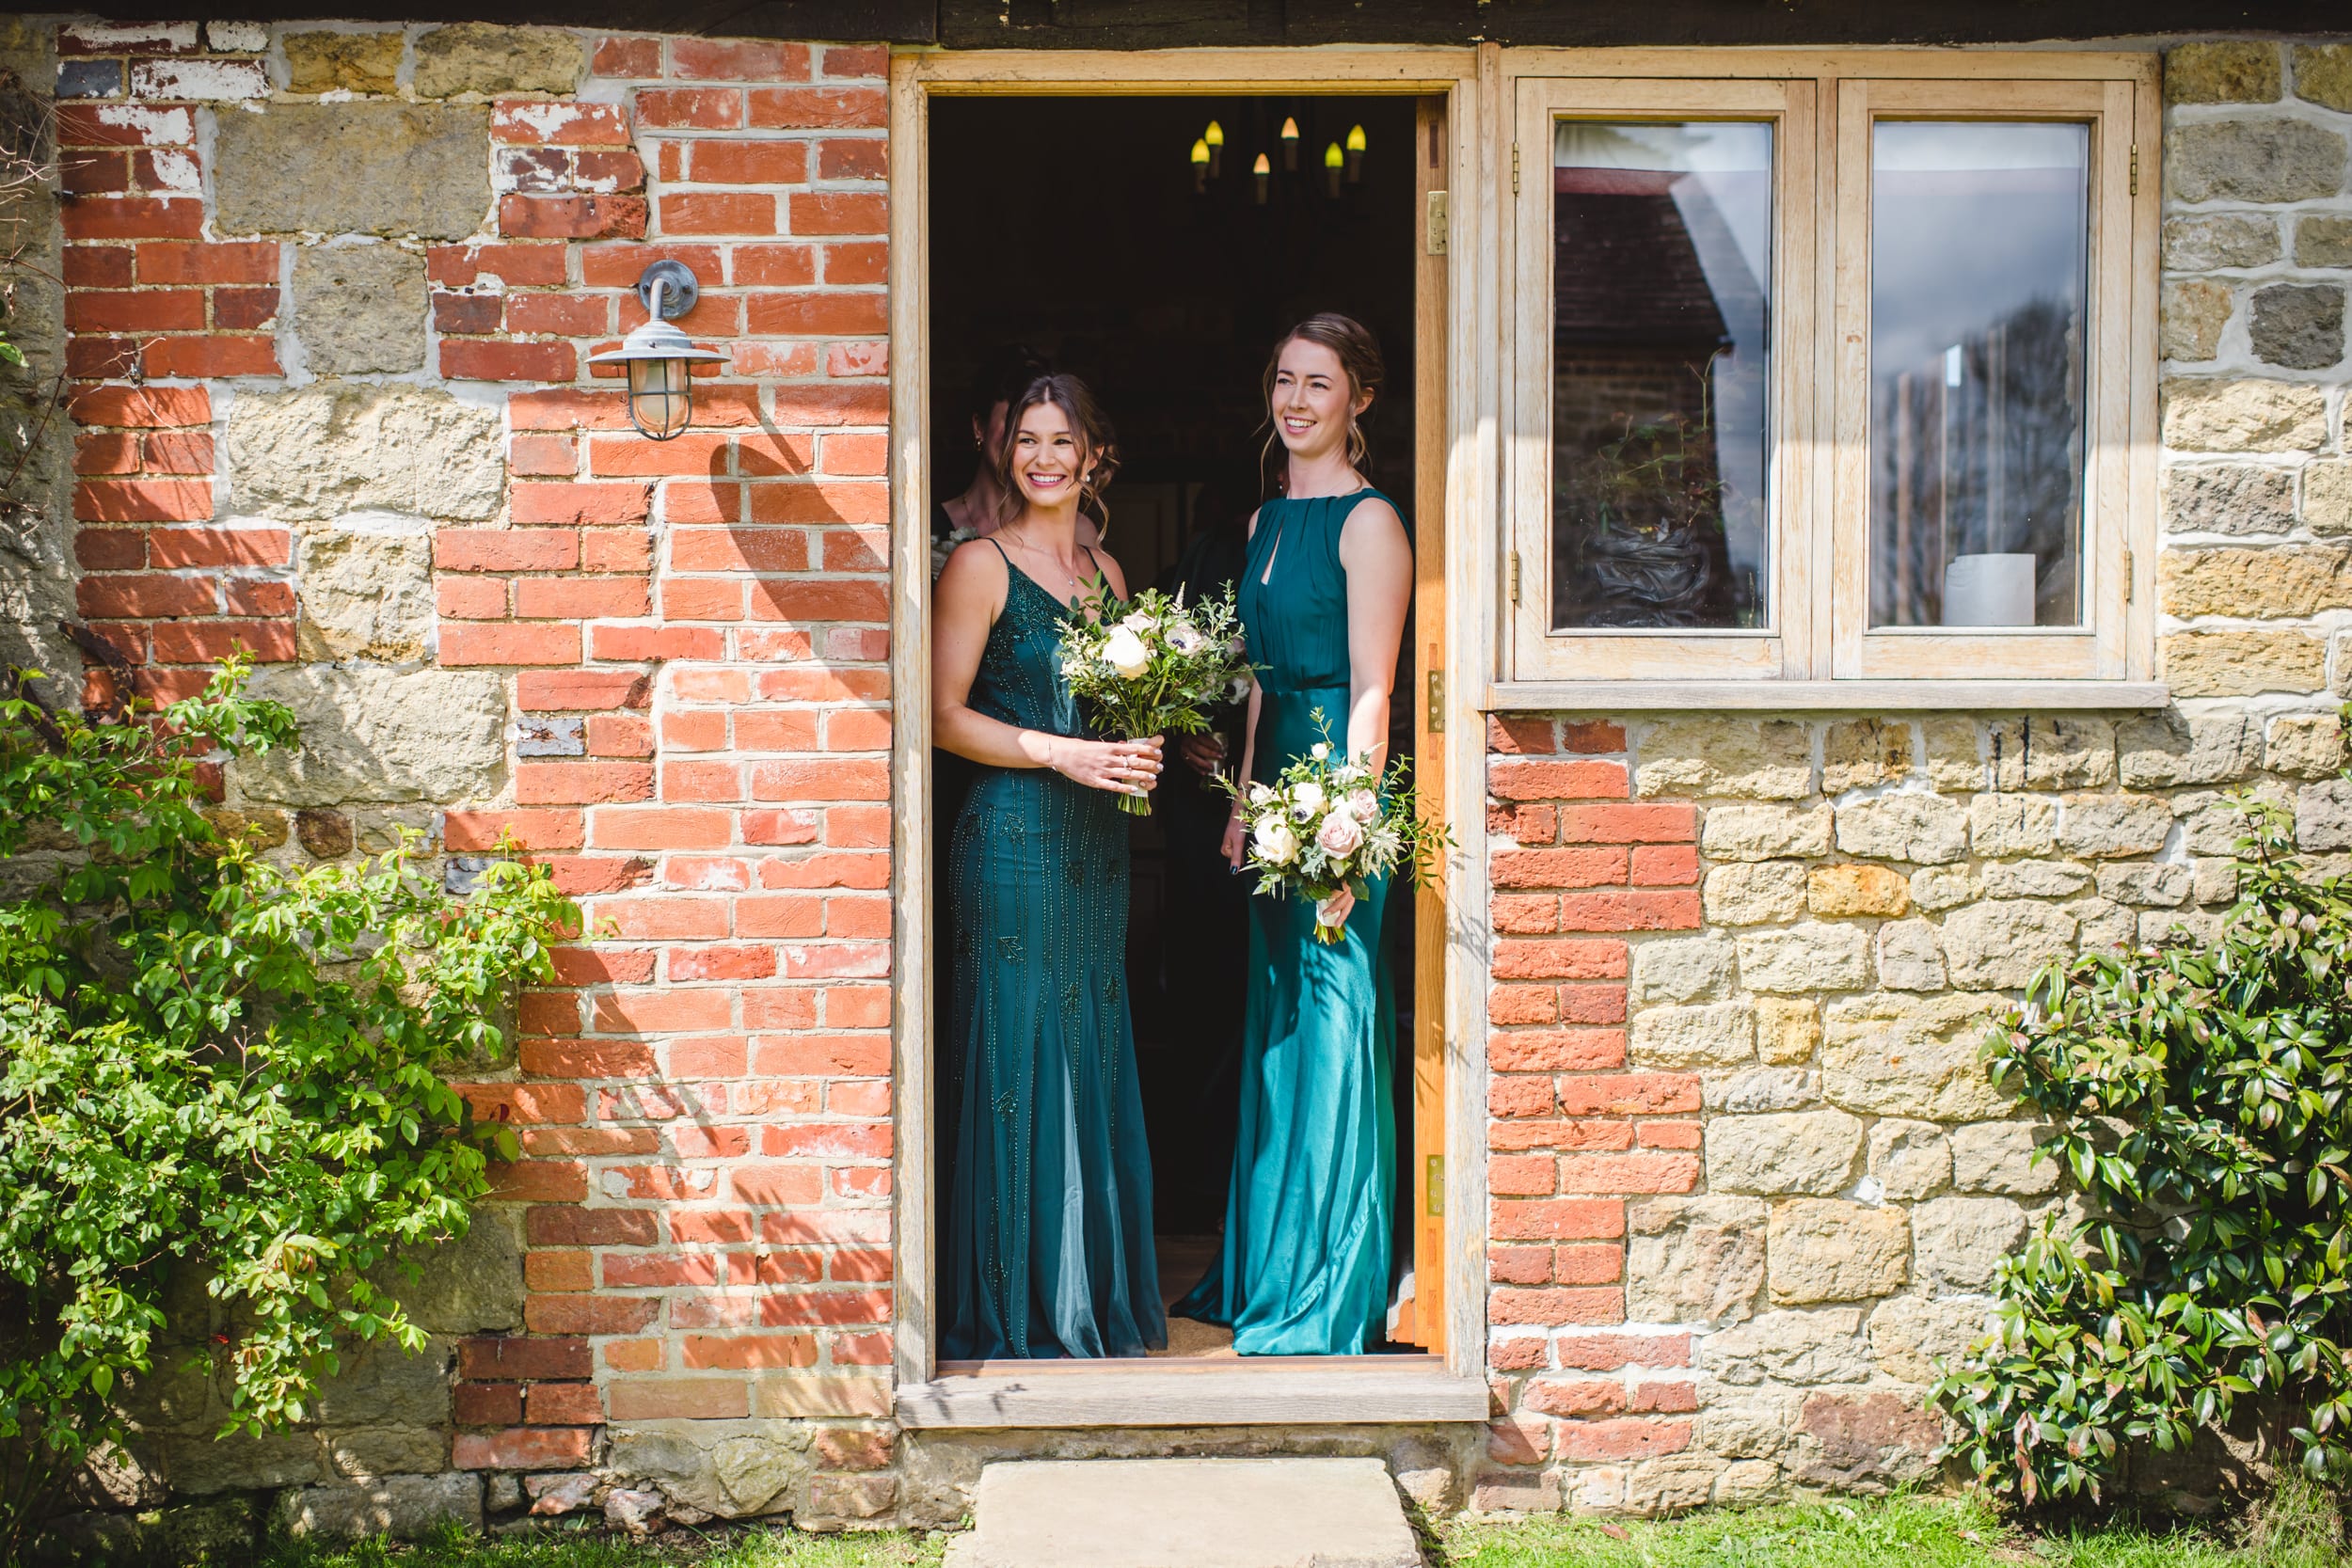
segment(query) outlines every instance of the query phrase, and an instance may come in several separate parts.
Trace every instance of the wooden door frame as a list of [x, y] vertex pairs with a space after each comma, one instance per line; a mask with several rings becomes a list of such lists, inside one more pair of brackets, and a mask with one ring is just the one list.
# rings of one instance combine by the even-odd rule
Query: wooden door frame
[[[901, 1424], [934, 1426], [1145, 1425], [1485, 1418], [1485, 720], [1480, 710], [1495, 608], [1492, 528], [1498, 396], [1496, 229], [1498, 50], [1474, 49], [1288, 48], [1139, 52], [895, 52], [890, 67], [890, 303], [894, 870], [895, 1370]], [[932, 1033], [930, 612], [928, 109], [932, 95], [1120, 96], [1261, 94], [1388, 94], [1441, 98], [1447, 105], [1450, 212], [1444, 258], [1443, 353], [1416, 348], [1416, 398], [1441, 393], [1439, 489], [1421, 468], [1417, 502], [1440, 495], [1443, 518], [1417, 517], [1417, 531], [1435, 541], [1445, 580], [1440, 626], [1421, 626], [1419, 642], [1437, 642], [1451, 668], [1442, 697], [1445, 811], [1459, 841], [1444, 870], [1441, 1010], [1444, 1070], [1443, 1373], [1380, 1374], [1368, 1358], [1336, 1358], [1332, 1366], [1177, 1363], [1166, 1370], [1039, 1365], [1011, 1379], [936, 1378]], [[1423, 686], [1399, 695], [1425, 724], [1431, 697]], [[1416, 419], [1416, 440], [1424, 465], [1434, 450]], [[1418, 373], [1434, 360], [1443, 379]]]

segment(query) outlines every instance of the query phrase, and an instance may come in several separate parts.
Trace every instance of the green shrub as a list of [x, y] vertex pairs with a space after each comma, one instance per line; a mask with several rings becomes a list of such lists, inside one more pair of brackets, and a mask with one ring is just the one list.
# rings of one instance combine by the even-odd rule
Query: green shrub
[[2216, 944], [2083, 957], [2044, 971], [1988, 1043], [1992, 1072], [2056, 1129], [2043, 1152], [2071, 1171], [2086, 1207], [2054, 1211], [1997, 1276], [1997, 1330], [1937, 1384], [1931, 1399], [1965, 1430], [1952, 1448], [1988, 1482], [2030, 1500], [2085, 1493], [2095, 1498], [2133, 1445], [2173, 1450], [2247, 1410], [2273, 1427], [2269, 1438], [2313, 1479], [2339, 1483], [2352, 1468], [2345, 1342], [2352, 1338], [2352, 884], [2308, 879], [2291, 853], [2291, 826], [2275, 808], [2248, 804], [2251, 834], [2240, 844], [2240, 895]]
[[219, 752], [260, 752], [294, 741], [291, 712], [242, 694], [243, 667], [232, 664], [197, 700], [95, 721], [42, 709], [21, 679], [0, 707], [0, 853], [23, 895], [0, 897], [0, 1560], [14, 1561], [60, 1483], [94, 1449], [123, 1435], [112, 1397], [153, 1364], [165, 1290], [175, 1273], [201, 1278], [235, 1327], [208, 1347], [235, 1430], [262, 1431], [295, 1422], [342, 1344], [389, 1338], [414, 1351], [424, 1336], [368, 1276], [403, 1248], [461, 1234], [486, 1184], [487, 1151], [515, 1152], [510, 1131], [473, 1124], [442, 1070], [494, 1056], [503, 1040], [489, 1016], [510, 985], [549, 972], [548, 945], [579, 918], [542, 871], [500, 860], [468, 898], [456, 900], [413, 864], [413, 842], [372, 861], [286, 872], [218, 830], [203, 812]]

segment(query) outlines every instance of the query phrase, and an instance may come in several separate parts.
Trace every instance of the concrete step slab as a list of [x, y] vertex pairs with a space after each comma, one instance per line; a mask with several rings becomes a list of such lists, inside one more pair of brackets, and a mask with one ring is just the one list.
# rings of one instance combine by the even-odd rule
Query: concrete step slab
[[1422, 1557], [1384, 1463], [1373, 1458], [1268, 1458], [1002, 1462], [985, 1465], [976, 1497], [976, 1528], [950, 1545], [947, 1568], [1422, 1568]]

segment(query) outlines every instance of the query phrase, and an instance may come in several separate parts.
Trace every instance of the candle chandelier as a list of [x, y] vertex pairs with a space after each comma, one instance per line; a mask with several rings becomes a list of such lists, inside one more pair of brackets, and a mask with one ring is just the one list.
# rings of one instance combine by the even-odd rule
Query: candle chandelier
[[[1343, 140], [1329, 141], [1320, 159], [1326, 198], [1339, 199], [1346, 187], [1360, 184], [1369, 140], [1361, 124], [1354, 124]], [[1189, 146], [1186, 156], [1195, 194], [1206, 196], [1212, 182], [1222, 179], [1225, 133], [1219, 121], [1212, 119]], [[1285, 178], [1299, 172], [1301, 132], [1295, 117], [1285, 117], [1276, 139], [1280, 152], [1281, 170]], [[1253, 205], [1268, 205], [1276, 173], [1273, 154], [1260, 150], [1250, 162]]]

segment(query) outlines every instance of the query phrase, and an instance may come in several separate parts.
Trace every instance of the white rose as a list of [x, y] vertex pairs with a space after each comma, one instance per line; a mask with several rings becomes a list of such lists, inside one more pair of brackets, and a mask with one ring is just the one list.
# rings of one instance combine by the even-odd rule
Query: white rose
[[1287, 864], [1295, 858], [1299, 847], [1297, 836], [1285, 820], [1278, 814], [1270, 814], [1258, 820], [1254, 835], [1256, 848], [1261, 858], [1270, 863], [1279, 865]]
[[1150, 662], [1150, 655], [1141, 639], [1133, 631], [1122, 626], [1113, 632], [1104, 643], [1102, 656], [1117, 673], [1124, 678], [1133, 679], [1144, 673]]
[[1317, 742], [1311, 748], [1310, 756], [1318, 761], [1327, 759], [1329, 755], [1330, 748], [1327, 742]]
[[1136, 611], [1124, 617], [1119, 624], [1120, 627], [1139, 633], [1152, 630], [1157, 627], [1159, 624], [1156, 619], [1142, 611]]
[[1336, 860], [1343, 860], [1357, 849], [1363, 841], [1362, 829], [1355, 816], [1346, 811], [1333, 813], [1326, 818], [1317, 836], [1317, 842], [1324, 850]]
[[1368, 789], [1358, 789], [1350, 793], [1347, 801], [1348, 809], [1359, 821], [1368, 825], [1377, 819], [1379, 813], [1379, 803], [1375, 793]]
[[1311, 820], [1324, 809], [1325, 794], [1320, 784], [1307, 781], [1295, 786], [1292, 792], [1293, 813], [1301, 821]]
[[1250, 804], [1254, 806], [1263, 806], [1273, 799], [1275, 793], [1272, 787], [1262, 783], [1252, 783], [1248, 787], [1248, 798]]

